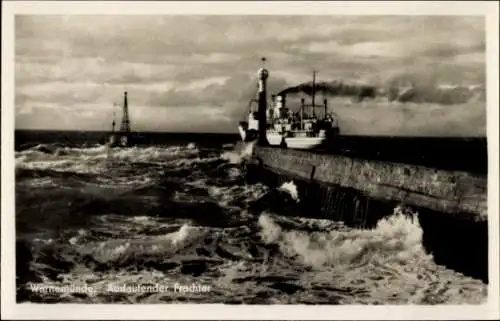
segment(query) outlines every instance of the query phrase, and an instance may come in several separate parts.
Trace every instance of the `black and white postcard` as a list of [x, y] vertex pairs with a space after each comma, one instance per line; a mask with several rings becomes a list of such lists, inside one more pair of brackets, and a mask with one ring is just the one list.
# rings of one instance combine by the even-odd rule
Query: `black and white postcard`
[[2, 4], [2, 315], [9, 319], [208, 319], [497, 319], [499, 315], [498, 120], [498, 2], [280, 2], [189, 2], [91, 1], [85, 2], [7, 1]]

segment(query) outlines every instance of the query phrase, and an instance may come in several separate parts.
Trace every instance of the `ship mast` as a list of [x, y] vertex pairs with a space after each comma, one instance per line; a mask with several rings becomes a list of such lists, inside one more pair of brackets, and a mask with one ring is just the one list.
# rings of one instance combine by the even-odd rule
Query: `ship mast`
[[120, 130], [123, 133], [130, 133], [130, 123], [128, 109], [128, 105], [127, 92], [124, 92], [124, 98], [123, 111], [123, 115]]

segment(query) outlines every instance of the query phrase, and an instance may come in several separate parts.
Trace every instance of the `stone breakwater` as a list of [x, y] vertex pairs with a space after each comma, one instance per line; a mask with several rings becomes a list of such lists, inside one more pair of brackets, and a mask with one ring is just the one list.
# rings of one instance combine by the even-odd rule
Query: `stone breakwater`
[[411, 206], [422, 207], [441, 212], [451, 214], [462, 213], [475, 220], [486, 220], [487, 214], [487, 177], [460, 171], [447, 171], [414, 165], [386, 162], [362, 160], [339, 155], [319, 154], [296, 150], [287, 150], [272, 148], [259, 147], [255, 149], [255, 157], [267, 168], [294, 176], [300, 179], [354, 189], [371, 198], [385, 200], [398, 201]]

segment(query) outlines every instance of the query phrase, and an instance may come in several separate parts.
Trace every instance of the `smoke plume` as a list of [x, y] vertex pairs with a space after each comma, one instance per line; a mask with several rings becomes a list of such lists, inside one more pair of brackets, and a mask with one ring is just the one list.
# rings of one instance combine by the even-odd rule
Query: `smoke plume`
[[[463, 104], [473, 100], [478, 101], [484, 101], [485, 97], [485, 88], [482, 86], [438, 86], [414, 85], [406, 87], [390, 86], [386, 87], [382, 87], [370, 85], [350, 84], [336, 80], [329, 82], [319, 82], [315, 84], [314, 89], [316, 93], [330, 96], [351, 97], [353, 101], [361, 102], [367, 99], [383, 98], [387, 101], [421, 103], [432, 103], [444, 105], [450, 105]], [[312, 81], [295, 86], [288, 87], [277, 94], [282, 95], [305, 94], [311, 96], [313, 92], [313, 86]]]

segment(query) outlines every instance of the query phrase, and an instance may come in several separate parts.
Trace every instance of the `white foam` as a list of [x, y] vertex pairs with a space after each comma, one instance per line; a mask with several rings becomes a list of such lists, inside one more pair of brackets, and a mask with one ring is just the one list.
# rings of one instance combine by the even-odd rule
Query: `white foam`
[[299, 202], [300, 201], [297, 188], [293, 181], [289, 181], [291, 182], [286, 182], [282, 184], [278, 189], [286, 192], [297, 202]]
[[248, 159], [253, 155], [253, 151], [255, 146], [255, 142], [251, 142], [247, 143], [243, 143], [243, 146], [240, 151], [236, 149], [232, 151], [227, 151], [221, 154], [220, 158], [224, 160], [226, 160], [231, 164], [239, 164]]
[[[262, 240], [266, 243], [278, 244], [281, 253], [291, 260], [290, 264], [294, 266], [307, 266], [313, 270], [301, 278], [307, 278], [308, 283], [332, 285], [336, 288], [348, 288], [355, 292], [366, 293], [362, 295], [345, 294], [345, 303], [353, 304], [360, 303], [366, 304], [394, 302], [423, 303], [482, 303], [486, 298], [486, 285], [479, 281], [435, 264], [431, 255], [426, 253], [422, 243], [423, 232], [418, 222], [416, 215], [412, 217], [402, 213], [401, 208], [396, 208], [394, 215], [381, 220], [375, 228], [370, 230], [350, 229], [315, 232], [303, 232], [295, 230], [284, 230], [271, 214], [263, 214], [259, 217], [260, 233]], [[282, 269], [281, 265], [273, 270]], [[272, 270], [273, 266], [267, 268]]]
[[188, 148], [176, 146], [164, 148], [158, 147], [151, 147], [143, 148], [139, 147], [123, 148], [110, 148], [105, 146], [101, 146], [88, 148], [57, 148], [54, 153], [44, 153], [39, 151], [37, 147], [24, 151], [16, 152], [15, 156], [16, 160], [16, 168], [44, 170], [49, 169], [62, 172], [89, 173], [95, 173], [97, 174], [109, 171], [109, 165], [117, 165], [113, 167], [119, 167], [121, 162], [129, 162], [166, 163], [178, 160], [188, 162], [191, 160], [183, 158], [196, 156], [200, 151], [191, 143]]

